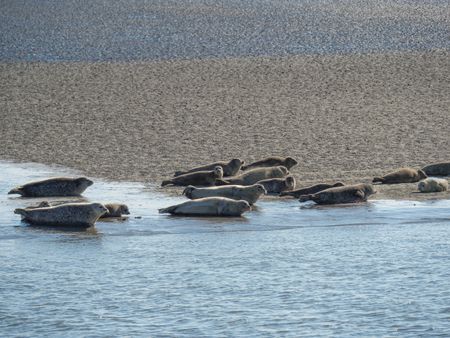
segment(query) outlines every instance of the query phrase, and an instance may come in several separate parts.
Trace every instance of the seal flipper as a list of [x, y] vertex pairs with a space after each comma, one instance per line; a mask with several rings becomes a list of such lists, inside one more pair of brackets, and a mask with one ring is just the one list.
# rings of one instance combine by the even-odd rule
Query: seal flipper
[[183, 196], [184, 194], [187, 198], [192, 199], [192, 193], [196, 188], [195, 186], [191, 185], [190, 185], [184, 189], [182, 193]]
[[384, 183], [384, 179], [380, 177], [375, 177], [372, 181], [372, 183], [378, 183], [378, 182], [380, 183]]
[[313, 196], [315, 196], [313, 194], [310, 194], [306, 195], [301, 195], [299, 198], [299, 202], [305, 202], [311, 200], [313, 200]]
[[177, 207], [178, 206], [170, 206], [170, 207], [158, 209], [159, 213], [168, 213], [173, 214], [175, 211]]
[[165, 180], [163, 181], [162, 182], [161, 187], [163, 187], [167, 185], [173, 184], [172, 180]]
[[355, 191], [354, 195], [359, 198], [363, 200], [365, 199], [365, 195], [363, 191], [359, 190], [358, 190], [356, 191]]
[[22, 208], [18, 208], [14, 210], [15, 215], [16, 214], [19, 214], [23, 216], [24, 217], [26, 216], [27, 212], [27, 210]]
[[187, 172], [179, 171], [175, 171], [174, 175], [172, 176], [176, 177], [184, 174]]
[[8, 194], [18, 194], [22, 195], [23, 194], [22, 187], [23, 186], [19, 186], [19, 187], [14, 188], [9, 191]]

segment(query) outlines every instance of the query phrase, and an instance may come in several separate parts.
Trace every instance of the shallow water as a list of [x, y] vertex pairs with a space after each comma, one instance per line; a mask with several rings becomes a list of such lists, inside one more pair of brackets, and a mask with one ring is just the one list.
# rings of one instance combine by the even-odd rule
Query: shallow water
[[296, 200], [265, 199], [259, 202], [257, 210], [238, 218], [227, 219], [181, 218], [159, 215], [156, 209], [185, 200], [178, 196], [166, 196], [146, 184], [98, 181], [86, 191], [85, 198], [91, 201], [128, 203], [132, 214], [127, 221], [98, 222], [94, 230], [78, 232], [28, 226], [12, 211], [18, 207], [37, 204], [41, 199], [26, 199], [5, 195], [11, 187], [30, 180], [56, 175], [77, 173], [64, 168], [0, 162], [0, 331], [1, 336], [245, 336], [385, 336], [450, 335], [450, 200], [424, 202], [404, 201], [374, 201], [365, 205], [345, 207], [316, 207], [311, 204], [300, 205]]
[[305, 54], [363, 53], [390, 51], [424, 51], [450, 48], [449, 33], [448, 0], [380, 0], [376, 1], [348, 0], [256, 0], [248, 1], [176, 0], [168, 1], [152, 0], [80, 1], [56, 0], [26, 1], [0, 1], [0, 61], [76, 61], [185, 59], [196, 58], [258, 56], [279, 56]]

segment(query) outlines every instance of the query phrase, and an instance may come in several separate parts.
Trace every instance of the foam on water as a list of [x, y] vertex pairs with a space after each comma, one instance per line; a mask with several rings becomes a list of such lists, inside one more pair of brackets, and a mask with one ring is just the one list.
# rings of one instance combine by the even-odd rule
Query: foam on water
[[228, 335], [318, 336], [449, 335], [450, 273], [450, 245], [448, 240], [450, 220], [450, 201], [374, 201], [363, 205], [320, 207], [310, 203], [300, 204], [297, 200], [268, 198], [259, 201], [256, 209], [241, 218], [189, 218], [160, 215], [156, 209], [186, 200], [181, 196], [169, 196], [157, 191], [149, 184], [126, 182], [110, 182], [97, 179], [83, 196], [90, 201], [127, 203], [132, 214], [126, 221], [100, 221], [93, 230], [78, 232], [28, 226], [12, 211], [18, 207], [36, 204], [43, 199], [20, 198], [6, 194], [11, 187], [35, 179], [58, 175], [77, 175], [74, 171], [59, 167], [0, 162], [0, 272], [2, 276], [0, 287], [0, 333], [4, 336], [144, 335], [201, 336]]

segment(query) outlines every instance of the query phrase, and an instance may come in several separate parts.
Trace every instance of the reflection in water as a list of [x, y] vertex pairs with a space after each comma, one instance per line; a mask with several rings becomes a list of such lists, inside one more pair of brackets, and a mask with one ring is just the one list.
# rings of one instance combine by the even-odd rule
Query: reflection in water
[[[125, 220], [102, 220], [86, 231], [28, 226], [13, 212], [15, 208], [38, 204], [42, 199], [27, 199], [5, 195], [11, 186], [48, 176], [77, 174], [64, 168], [0, 162], [0, 272], [2, 276], [0, 287], [0, 331], [3, 336], [54, 336], [69, 335], [188, 336], [352, 336], [357, 332], [359, 336], [422, 335], [450, 335], [448, 323], [448, 305], [450, 301], [450, 244], [448, 240], [450, 220], [450, 200], [438, 200], [426, 202], [376, 200], [363, 205], [337, 206], [318, 206], [311, 203], [300, 204], [294, 199], [267, 198], [259, 202], [257, 208], [242, 218], [184, 218], [157, 214], [159, 208], [184, 201], [184, 197], [163, 195], [140, 183], [105, 182], [97, 179], [84, 195], [86, 201], [127, 203], [132, 214]], [[62, 199], [47, 199], [52, 203]]]

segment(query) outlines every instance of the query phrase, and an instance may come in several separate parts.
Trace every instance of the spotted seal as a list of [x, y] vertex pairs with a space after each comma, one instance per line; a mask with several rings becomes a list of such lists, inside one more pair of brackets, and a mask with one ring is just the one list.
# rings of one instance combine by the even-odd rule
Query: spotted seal
[[449, 185], [447, 180], [445, 179], [432, 178], [428, 178], [424, 180], [423, 180], [418, 183], [418, 190], [423, 193], [440, 192], [447, 191]]
[[279, 194], [285, 191], [294, 189], [295, 187], [295, 178], [292, 176], [288, 176], [284, 178], [275, 178], [262, 180], [257, 183], [263, 185], [267, 192], [267, 193], [272, 194]]
[[354, 203], [363, 202], [367, 201], [368, 197], [376, 192], [371, 184], [357, 184], [355, 185], [347, 185], [339, 187], [331, 188], [324, 190], [314, 194], [304, 195], [300, 196], [299, 201], [303, 202], [311, 200], [318, 204], [335, 204]]
[[72, 196], [80, 196], [87, 188], [93, 184], [93, 182], [85, 177], [72, 178], [66, 177], [56, 177], [43, 180], [35, 181], [27, 183], [21, 186], [16, 187], [9, 191], [8, 194], [19, 194], [24, 197], [49, 197]]
[[344, 186], [344, 183], [340, 182], [335, 182], [337, 183], [331, 184], [322, 183], [303, 188], [297, 190], [289, 191], [285, 191], [280, 194], [280, 196], [291, 196], [297, 198], [298, 198], [302, 195], [314, 194], [323, 190], [335, 187], [339, 187]]
[[108, 210], [103, 204], [97, 203], [67, 203], [55, 206], [34, 208], [33, 209], [27, 208], [21, 208], [15, 209], [14, 213], [21, 215], [23, 220], [34, 225], [59, 226], [89, 227], [94, 225], [97, 220]]
[[429, 176], [450, 176], [450, 162], [441, 162], [439, 163], [434, 163], [426, 166], [422, 168], [422, 171], [426, 173]]
[[211, 171], [199, 171], [185, 174], [174, 177], [172, 179], [166, 180], [162, 182], [161, 186], [171, 185], [180, 186], [186, 186], [190, 185], [199, 186], [211, 186], [215, 185], [217, 180], [223, 179], [223, 170], [221, 166], [217, 166]]

